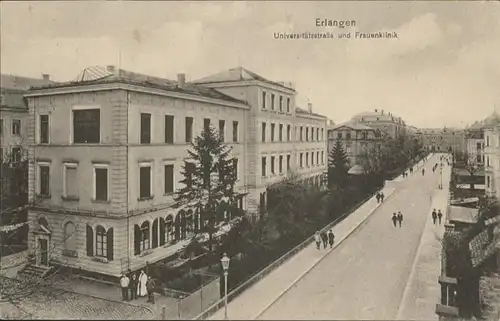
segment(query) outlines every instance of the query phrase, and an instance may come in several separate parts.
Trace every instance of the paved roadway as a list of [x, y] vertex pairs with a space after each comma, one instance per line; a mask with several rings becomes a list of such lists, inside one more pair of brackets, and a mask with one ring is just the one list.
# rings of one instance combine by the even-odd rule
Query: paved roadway
[[[432, 167], [440, 158], [436, 154], [425, 165], [425, 177], [419, 171], [400, 183], [393, 196], [378, 208], [371, 216], [367, 222], [329, 254], [305, 276], [257, 318], [262, 320], [293, 319], [395, 319], [411, 270], [417, 249], [422, 235], [432, 198], [437, 190], [440, 172], [432, 173]], [[403, 227], [394, 228], [391, 219], [392, 213], [399, 210], [404, 214]]]

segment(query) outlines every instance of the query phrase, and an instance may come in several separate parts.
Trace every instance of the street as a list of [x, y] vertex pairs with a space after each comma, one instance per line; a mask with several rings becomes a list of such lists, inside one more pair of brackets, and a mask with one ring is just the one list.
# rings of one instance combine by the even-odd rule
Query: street
[[[361, 227], [326, 257], [292, 288], [260, 315], [257, 319], [395, 319], [410, 273], [423, 230], [433, 195], [437, 190], [440, 179], [439, 170], [432, 174], [432, 166], [440, 159], [436, 154], [425, 165], [425, 177], [418, 171], [400, 183], [394, 195], [378, 208], [367, 221], [365, 225]], [[400, 210], [404, 216], [402, 227], [393, 227], [391, 219], [392, 213]]]

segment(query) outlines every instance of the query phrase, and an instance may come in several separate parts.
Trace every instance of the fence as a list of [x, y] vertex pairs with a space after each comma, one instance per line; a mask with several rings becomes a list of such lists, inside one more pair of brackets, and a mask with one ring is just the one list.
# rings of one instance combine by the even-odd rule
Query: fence
[[[314, 242], [314, 235], [313, 235], [286, 253], [278, 259], [259, 271], [246, 281], [230, 292], [227, 299], [229, 302], [241, 293], [259, 281], [280, 266], [294, 255]], [[376, 193], [381, 191], [384, 187], [383, 187], [378, 190], [359, 202], [348, 211], [321, 229], [320, 231], [327, 231], [340, 222], [349, 215], [355, 211], [363, 204], [373, 197]], [[203, 320], [209, 317], [223, 307], [225, 302], [224, 298], [219, 300], [205, 311], [193, 318], [193, 320]]]

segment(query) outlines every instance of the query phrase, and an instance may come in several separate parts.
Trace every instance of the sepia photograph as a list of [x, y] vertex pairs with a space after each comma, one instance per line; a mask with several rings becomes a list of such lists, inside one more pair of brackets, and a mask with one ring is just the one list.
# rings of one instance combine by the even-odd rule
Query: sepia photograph
[[137, 320], [345, 320], [500, 321], [500, 1], [0, 1], [0, 319]]

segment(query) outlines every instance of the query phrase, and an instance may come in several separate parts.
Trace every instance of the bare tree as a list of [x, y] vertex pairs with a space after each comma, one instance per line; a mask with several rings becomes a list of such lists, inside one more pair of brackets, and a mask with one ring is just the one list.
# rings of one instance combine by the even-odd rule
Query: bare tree
[[483, 164], [481, 164], [478, 160], [477, 156], [473, 154], [468, 154], [465, 160], [465, 167], [464, 165], [465, 170], [469, 173], [471, 181], [470, 182], [470, 189], [475, 189], [474, 182], [472, 179], [477, 173], [484, 169]]

